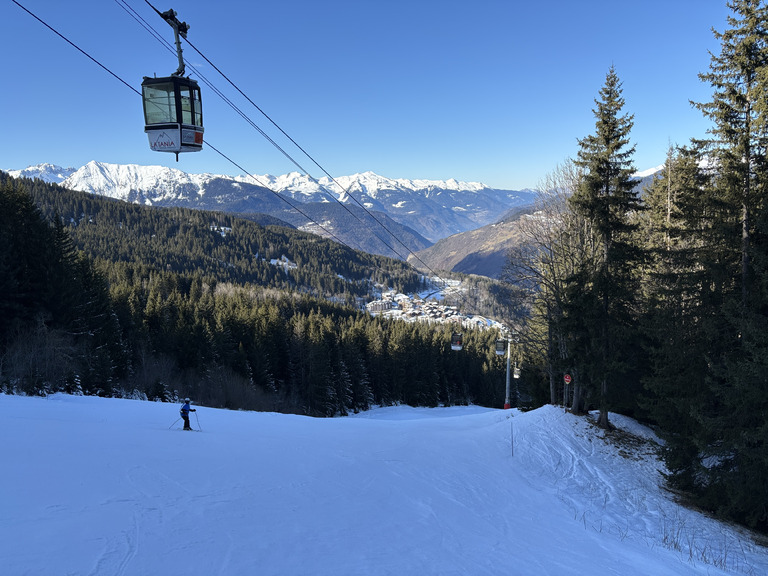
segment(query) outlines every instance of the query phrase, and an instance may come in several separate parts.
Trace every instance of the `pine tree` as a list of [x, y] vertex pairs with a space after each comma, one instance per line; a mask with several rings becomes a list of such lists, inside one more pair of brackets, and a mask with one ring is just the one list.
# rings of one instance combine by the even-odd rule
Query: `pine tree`
[[700, 168], [697, 154], [690, 149], [670, 150], [664, 168], [645, 194], [646, 209], [641, 223], [642, 237], [646, 239], [647, 263], [645, 270], [645, 307], [642, 324], [646, 344], [648, 368], [644, 381], [646, 391], [645, 406], [650, 416], [662, 428], [665, 439], [664, 457], [674, 486], [679, 489], [691, 490], [699, 473], [699, 464], [695, 459], [703, 432], [702, 415], [711, 410], [711, 398], [705, 384], [709, 370], [708, 354], [713, 349], [711, 327], [715, 325], [720, 303], [715, 301], [711, 289], [719, 275], [717, 261], [708, 244], [708, 239], [714, 239], [713, 224], [719, 221], [718, 215], [710, 200], [714, 198], [706, 171]]
[[635, 171], [632, 161], [635, 147], [630, 144], [629, 135], [633, 125], [633, 115], [621, 114], [625, 103], [620, 81], [612, 65], [593, 111], [596, 119], [595, 133], [579, 140], [579, 150], [575, 164], [583, 170], [581, 185], [570, 200], [574, 208], [590, 225], [598, 241], [598, 259], [593, 268], [583, 268], [572, 277], [571, 321], [582, 325], [582, 344], [579, 351], [588, 361], [595, 384], [599, 383], [600, 415], [598, 422], [601, 427], [609, 427], [608, 414], [608, 398], [609, 382], [618, 380], [626, 370], [622, 346], [626, 341], [632, 313], [631, 307], [636, 291], [634, 267], [640, 256], [632, 238], [635, 226], [630, 219], [631, 214], [640, 210], [640, 202], [631, 176]]

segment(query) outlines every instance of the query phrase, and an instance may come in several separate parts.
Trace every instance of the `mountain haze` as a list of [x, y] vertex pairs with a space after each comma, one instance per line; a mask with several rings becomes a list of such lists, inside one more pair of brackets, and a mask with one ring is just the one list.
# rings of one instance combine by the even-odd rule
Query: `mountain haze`
[[[441, 239], [431, 246], [409, 257], [408, 261], [418, 268], [425, 264], [431, 269], [481, 275], [493, 278], [499, 278], [508, 257], [508, 250], [524, 241], [519, 232], [519, 220], [532, 214], [535, 209], [531, 203], [513, 208], [506, 215], [496, 222], [475, 229], [460, 233]], [[663, 167], [659, 166], [634, 175], [641, 195]]]
[[408, 261], [418, 268], [425, 264], [433, 270], [443, 270], [499, 278], [506, 259], [508, 250], [522, 241], [518, 225], [520, 218], [531, 212], [532, 207], [522, 207], [512, 211], [499, 221], [476, 229], [450, 236], [440, 240], [433, 245], [409, 257]]

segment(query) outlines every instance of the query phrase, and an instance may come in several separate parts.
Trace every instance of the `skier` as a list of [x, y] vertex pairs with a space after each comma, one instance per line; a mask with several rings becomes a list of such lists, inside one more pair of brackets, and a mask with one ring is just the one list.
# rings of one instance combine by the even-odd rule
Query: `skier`
[[181, 416], [184, 421], [184, 430], [193, 430], [190, 426], [189, 417], [189, 412], [196, 412], [195, 409], [190, 408], [190, 399], [185, 397], [185, 404], [181, 407], [180, 412]]

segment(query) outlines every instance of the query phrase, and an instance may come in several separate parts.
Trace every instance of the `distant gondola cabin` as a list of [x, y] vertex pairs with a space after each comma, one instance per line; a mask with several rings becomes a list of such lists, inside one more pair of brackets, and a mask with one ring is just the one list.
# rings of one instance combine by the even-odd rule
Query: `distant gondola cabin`
[[453, 333], [451, 339], [451, 346], [452, 350], [458, 351], [462, 350], [463, 344], [463, 333]]
[[145, 131], [148, 136], [150, 147], [153, 151], [174, 152], [178, 160], [178, 153], [201, 151], [203, 144], [203, 126], [200, 88], [195, 80], [180, 76], [153, 78], [145, 77], [142, 83], [142, 91], [145, 122]]
[[505, 355], [507, 350], [507, 341], [503, 339], [497, 339], [495, 345], [495, 351], [496, 355]]

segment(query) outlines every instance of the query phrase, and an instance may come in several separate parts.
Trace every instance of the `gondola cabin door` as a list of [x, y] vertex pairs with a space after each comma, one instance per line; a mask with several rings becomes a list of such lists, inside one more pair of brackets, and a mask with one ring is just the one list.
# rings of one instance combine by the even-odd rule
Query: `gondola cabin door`
[[153, 151], [174, 152], [178, 161], [178, 153], [201, 151], [203, 144], [203, 126], [201, 96], [200, 89], [196, 81], [187, 77], [171, 76], [170, 77], [154, 78], [145, 77], [142, 83], [142, 92], [145, 122], [145, 132], [148, 136], [150, 147]]

